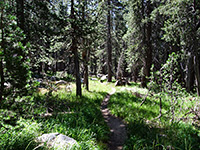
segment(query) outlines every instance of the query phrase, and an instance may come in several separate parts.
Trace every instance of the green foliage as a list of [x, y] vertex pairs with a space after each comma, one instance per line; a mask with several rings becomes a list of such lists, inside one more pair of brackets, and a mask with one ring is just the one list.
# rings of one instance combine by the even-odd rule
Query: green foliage
[[27, 120], [21, 119], [17, 122], [16, 126], [5, 126], [0, 128], [0, 140], [1, 150], [5, 150], [22, 149], [33, 149], [36, 147], [36, 143], [34, 142], [34, 138], [36, 138], [39, 134], [41, 126], [42, 125], [35, 122], [32, 120]]
[[[160, 121], [154, 119], [159, 115], [159, 99], [155, 93], [154, 96], [148, 97], [143, 105], [141, 107], [140, 105], [143, 100], [139, 95], [142, 91], [136, 94], [127, 90], [123, 92], [118, 92], [111, 96], [109, 103], [109, 108], [112, 114], [124, 119], [127, 125], [128, 138], [124, 146], [124, 149], [129, 150], [141, 150], [146, 149], [150, 150], [169, 149], [199, 149], [199, 145], [198, 142], [200, 138], [198, 134], [198, 129], [196, 129], [189, 123], [184, 123], [182, 122], [171, 124], [170, 125], [168, 116], [163, 116]], [[164, 94], [158, 93], [162, 95], [163, 102], [162, 100], [162, 111], [166, 112], [170, 109], [171, 103], [167, 100], [171, 97], [164, 97]], [[179, 114], [179, 118], [184, 114], [184, 110], [180, 111], [177, 105], [175, 105], [176, 109], [175, 108], [175, 113]], [[132, 86], [127, 88], [133, 90], [131, 91], [135, 91], [135, 88], [139, 88]], [[189, 106], [191, 103], [185, 103], [183, 104]]]
[[[75, 93], [75, 89], [73, 89], [72, 93], [67, 93], [60, 90], [56, 92], [53, 92], [51, 96], [46, 95], [41, 93], [39, 94], [34, 94], [34, 97], [27, 98], [19, 98], [16, 102], [16, 107], [12, 106], [16, 109], [15, 111], [5, 110], [0, 111], [0, 119], [4, 121], [1, 122], [0, 131], [0, 149], [27, 149], [33, 149], [39, 145], [35, 143], [35, 138], [45, 133], [58, 132], [73, 138], [79, 143], [80, 147], [74, 149], [104, 149], [107, 147], [103, 143], [108, 140], [108, 136], [109, 130], [104, 120], [100, 110], [100, 106], [101, 102], [111, 87], [110, 83], [105, 89], [105, 84], [100, 84], [99, 82], [91, 81], [90, 88], [95, 89], [89, 92], [85, 91], [82, 98], [76, 97]], [[15, 118], [16, 124], [11, 125], [5, 120], [12, 120], [9, 118]], [[17, 109], [18, 110], [23, 110], [20, 115], [25, 119], [19, 118]], [[47, 107], [52, 108], [50, 112], [46, 114]], [[98, 84], [100, 87], [96, 88]], [[46, 104], [48, 101], [48, 105]]]
[[25, 39], [25, 35], [23, 31], [17, 26], [17, 18], [10, 12], [8, 11], [13, 7], [6, 2], [5, 8], [1, 10], [5, 11], [1, 21], [2, 25], [0, 31], [1, 29], [1, 37], [0, 41], [1, 57], [0, 55], [1, 60], [3, 73], [1, 75], [1, 79], [4, 79], [4, 81], [0, 81], [10, 85], [7, 89], [3, 91], [3, 94], [4, 100], [8, 100], [8, 95], [10, 96], [9, 99], [12, 101], [11, 99], [15, 98], [20, 95], [24, 95], [26, 92], [26, 88], [28, 81], [30, 78], [30, 73], [29, 60], [27, 54], [29, 50], [28, 43], [27, 45], [23, 44]]
[[184, 88], [183, 89], [179, 80], [179, 72], [181, 68], [180, 68], [178, 60], [180, 60], [181, 56], [181, 54], [177, 54], [173, 52], [169, 57], [165, 64], [162, 66], [160, 70], [156, 72], [152, 72], [152, 75], [150, 79], [151, 81], [149, 85], [151, 90], [154, 90], [154, 92], [158, 92], [157, 96], [163, 101], [167, 101], [165, 102], [169, 103], [169, 110], [167, 110], [167, 116], [170, 120], [172, 124], [176, 119], [179, 119], [175, 117], [181, 114], [175, 114], [175, 112], [179, 112], [176, 110], [180, 110], [183, 106], [182, 106], [184, 102], [183, 96], [184, 98], [187, 94]]

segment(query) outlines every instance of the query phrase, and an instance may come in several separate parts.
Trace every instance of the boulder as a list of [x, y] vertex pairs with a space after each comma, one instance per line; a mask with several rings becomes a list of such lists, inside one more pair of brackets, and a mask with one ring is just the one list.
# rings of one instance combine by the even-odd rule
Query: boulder
[[62, 134], [56, 133], [51, 133], [47, 134], [44, 134], [41, 136], [37, 138], [36, 137], [36, 142], [39, 143], [41, 143], [41, 146], [45, 145], [49, 148], [51, 149], [52, 147], [52, 149], [61, 150], [68, 150], [72, 148], [74, 146], [78, 146], [78, 143], [74, 139], [69, 137]]

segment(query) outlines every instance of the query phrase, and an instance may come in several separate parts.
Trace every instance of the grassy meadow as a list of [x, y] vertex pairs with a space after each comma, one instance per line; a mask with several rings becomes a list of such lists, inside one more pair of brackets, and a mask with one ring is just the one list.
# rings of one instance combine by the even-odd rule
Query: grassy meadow
[[[100, 109], [101, 103], [105, 96], [115, 88], [116, 92], [110, 97], [109, 106], [110, 112], [118, 117], [122, 118], [127, 125], [128, 138], [124, 146], [124, 150], [175, 150], [196, 150], [200, 149], [200, 136], [198, 124], [195, 124], [193, 120], [194, 114], [188, 112], [196, 106], [198, 99], [193, 100], [194, 96], [187, 95], [178, 99], [176, 104], [172, 105], [168, 94], [158, 93], [149, 94], [147, 89], [142, 89], [135, 83], [129, 86], [115, 87], [113, 83], [101, 83], [98, 81], [94, 81], [90, 80], [90, 91], [86, 91], [83, 87], [83, 95], [81, 98], [75, 96], [75, 87], [74, 83], [70, 83], [72, 87], [71, 91], [67, 92], [65, 88], [61, 87], [60, 89], [49, 94], [48, 89], [40, 89], [34, 92], [32, 96], [17, 99], [10, 109], [2, 109], [0, 113], [1, 122], [0, 131], [0, 150], [13, 150], [17, 149], [22, 150], [45, 149], [45, 147], [40, 147], [35, 142], [35, 138], [45, 133], [53, 133], [57, 132], [68, 136], [75, 139], [79, 143], [80, 147], [76, 149], [87, 150], [103, 150], [107, 149], [106, 144], [109, 138], [109, 129], [102, 116]], [[158, 118], [160, 111], [160, 99], [162, 99], [162, 116]], [[188, 119], [179, 119], [187, 114]], [[146, 101], [140, 106], [144, 99], [147, 93]], [[172, 108], [174, 108], [173, 122], [172, 120]]]
[[[82, 149], [86, 150], [93, 149], [106, 149], [106, 145], [104, 144], [108, 139], [109, 130], [101, 114], [100, 107], [102, 101], [105, 96], [110, 89], [110, 86], [107, 84], [101, 84], [98, 82], [90, 81], [90, 90], [89, 92], [83, 89], [83, 96], [80, 98], [75, 96], [74, 84], [72, 83], [72, 92], [66, 92], [66, 90], [62, 88], [56, 92], [53, 92], [51, 96], [48, 96], [48, 90], [44, 89], [40, 89], [39, 92], [34, 93], [34, 97], [27, 97], [20, 101], [16, 102], [17, 107], [21, 107], [17, 112], [13, 110], [18, 109], [13, 106], [12, 110], [7, 110], [1, 110], [1, 119], [2, 117], [0, 132], [0, 149], [3, 150], [19, 149], [20, 150], [26, 149], [27, 150], [31, 150], [35, 148], [40, 149], [44, 149], [44, 147], [37, 147], [35, 142], [35, 138], [45, 133], [53, 133], [57, 132], [68, 136], [74, 138], [78, 142], [80, 146], [78, 149]], [[12, 118], [16, 119], [13, 125], [6, 122]], [[47, 107], [51, 108], [49, 113], [46, 113]], [[23, 109], [23, 112], [20, 112], [20, 117], [18, 117], [20, 109]]]
[[[124, 119], [127, 125], [128, 138], [124, 146], [124, 150], [196, 150], [200, 149], [200, 133], [199, 126], [195, 126], [193, 119], [195, 115], [191, 113], [191, 114], [187, 113], [200, 103], [198, 99], [194, 99], [191, 95], [185, 95], [185, 97], [178, 97], [177, 103], [173, 105], [174, 109], [174, 120], [172, 123], [171, 101], [169, 95], [166, 93], [155, 93], [150, 96], [147, 96], [146, 100], [141, 107], [141, 105], [147, 93], [147, 89], [142, 89], [137, 85], [129, 86], [125, 89], [124, 87], [118, 89], [116, 93], [111, 96], [109, 103], [109, 108], [112, 114]], [[160, 99], [162, 99], [162, 113], [161, 117], [158, 117], [160, 113]], [[186, 119], [179, 119], [187, 116], [184, 114], [188, 114]]]

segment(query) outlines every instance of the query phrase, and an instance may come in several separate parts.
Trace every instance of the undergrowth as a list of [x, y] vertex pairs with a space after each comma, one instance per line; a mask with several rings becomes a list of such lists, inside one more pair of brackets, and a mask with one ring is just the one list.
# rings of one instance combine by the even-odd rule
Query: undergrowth
[[[75, 139], [80, 145], [78, 149], [98, 149], [96, 150], [106, 149], [106, 145], [104, 144], [108, 139], [109, 130], [101, 114], [100, 107], [101, 103], [103, 99], [111, 88], [111, 84], [100, 83], [96, 81], [90, 81], [90, 90], [89, 92], [83, 89], [83, 95], [81, 98], [75, 96], [75, 90], [72, 85], [72, 92], [66, 92], [65, 89], [62, 89], [55, 91], [50, 95], [48, 95], [48, 90], [43, 89], [45, 92], [36, 93], [31, 97], [24, 97], [17, 101], [15, 105], [8, 109], [2, 109], [0, 113], [1, 122], [0, 131], [0, 149], [5, 150], [24, 149], [31, 150], [37, 147], [39, 145], [35, 142], [35, 138], [45, 133], [53, 133], [57, 132], [65, 135]], [[44, 147], [40, 148], [40, 147], [36, 149], [45, 149]]]
[[[178, 150], [195, 150], [200, 149], [200, 137], [199, 130], [193, 126], [191, 121], [184, 122], [181, 120], [177, 120], [171, 123], [169, 115], [170, 104], [167, 98], [169, 98], [166, 94], [162, 94], [162, 116], [158, 119], [159, 113], [159, 100], [156, 95], [147, 97], [146, 100], [142, 106], [141, 105], [144, 99], [145, 95], [144, 96], [145, 91], [137, 86], [132, 86], [126, 87], [127, 90], [123, 90], [124, 88], [118, 88], [118, 92], [111, 96], [109, 103], [109, 108], [111, 111], [111, 113], [119, 117], [123, 118], [127, 125], [128, 138], [124, 146], [125, 150], [171, 150], [177, 149]], [[180, 119], [193, 105], [193, 101], [186, 101], [190, 98], [185, 97], [180, 109], [176, 109], [175, 116]], [[140, 89], [136, 91], [135, 88]], [[137, 91], [140, 93], [135, 93]]]
[[[49, 94], [48, 89], [42, 89], [38, 92], [34, 92], [32, 96], [21, 97], [16, 99], [14, 104], [9, 107], [10, 108], [0, 110], [0, 149], [5, 150], [22, 149], [31, 150], [37, 147], [39, 143], [35, 143], [35, 138], [45, 133], [53, 133], [57, 132], [75, 139], [80, 145], [77, 149], [82, 149], [86, 150], [93, 149], [102, 150], [107, 148], [105, 144], [108, 141], [109, 129], [103, 118], [100, 110], [100, 106], [103, 99], [113, 89], [114, 85], [113, 83], [101, 83], [97, 81], [90, 81], [90, 91], [86, 91], [83, 87], [83, 95], [81, 98], [75, 96], [75, 87], [72, 82], [72, 90], [67, 92], [65, 88], [62, 88]], [[168, 99], [170, 98], [167, 93], [150, 93], [149, 95], [147, 89], [139, 88], [138, 84], [132, 83], [132, 86], [119, 87], [115, 87], [117, 92], [110, 97], [109, 106], [108, 106], [112, 114], [124, 119], [127, 125], [128, 138], [124, 146], [124, 150], [168, 150], [172, 149], [183, 150], [195, 150], [199, 149], [200, 137], [199, 128], [193, 126], [192, 121], [188, 119], [180, 119], [194, 107], [196, 103], [191, 95], [177, 99], [176, 110], [174, 107], [174, 120], [172, 123], [170, 117], [171, 113], [170, 108], [171, 103]], [[162, 116], [158, 118], [157, 117], [160, 113], [160, 98], [162, 98]], [[38, 147], [37, 150], [46, 148], [43, 147]], [[146, 94], [148, 94], [146, 99], [143, 103]], [[187, 117], [193, 117], [190, 113]]]

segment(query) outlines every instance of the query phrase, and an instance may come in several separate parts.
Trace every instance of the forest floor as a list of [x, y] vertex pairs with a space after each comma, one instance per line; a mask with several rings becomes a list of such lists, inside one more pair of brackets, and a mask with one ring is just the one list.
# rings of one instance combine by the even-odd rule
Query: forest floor
[[121, 150], [123, 149], [123, 145], [126, 139], [127, 139], [126, 126], [122, 120], [122, 119], [119, 118], [111, 114], [107, 106], [110, 98], [110, 96], [114, 94], [116, 90], [114, 87], [111, 92], [105, 97], [101, 105], [101, 111], [104, 118], [106, 122], [110, 129], [110, 138], [107, 144], [110, 150]]
[[[180, 95], [176, 96], [178, 104], [171, 103], [172, 96], [167, 93], [161, 92], [149, 94], [144, 104], [144, 97], [149, 91], [140, 87], [138, 83], [131, 83], [131, 85], [121, 86], [115, 86], [114, 82], [110, 83], [90, 80], [90, 92], [83, 88], [83, 97], [76, 97], [75, 83], [70, 83], [71, 91], [68, 90], [64, 84], [59, 86], [58, 90], [49, 94], [49, 87], [39, 88], [32, 96], [24, 97], [16, 100], [14, 105], [5, 109], [0, 109], [0, 150], [10, 149], [21, 149], [34, 150], [38, 145], [34, 139], [45, 133], [60, 133], [76, 140], [80, 144], [77, 149], [116, 150], [123, 150], [162, 149], [174, 149], [195, 150], [200, 149], [199, 140], [200, 142], [200, 134], [199, 109], [200, 99], [194, 95], [190, 95], [179, 91]], [[155, 119], [160, 113], [160, 101], [162, 98], [162, 115], [160, 119]], [[171, 114], [171, 104], [174, 108], [174, 123], [169, 122], [173, 116]], [[46, 149], [45, 146], [41, 148]], [[49, 111], [47, 116], [47, 110]]]

